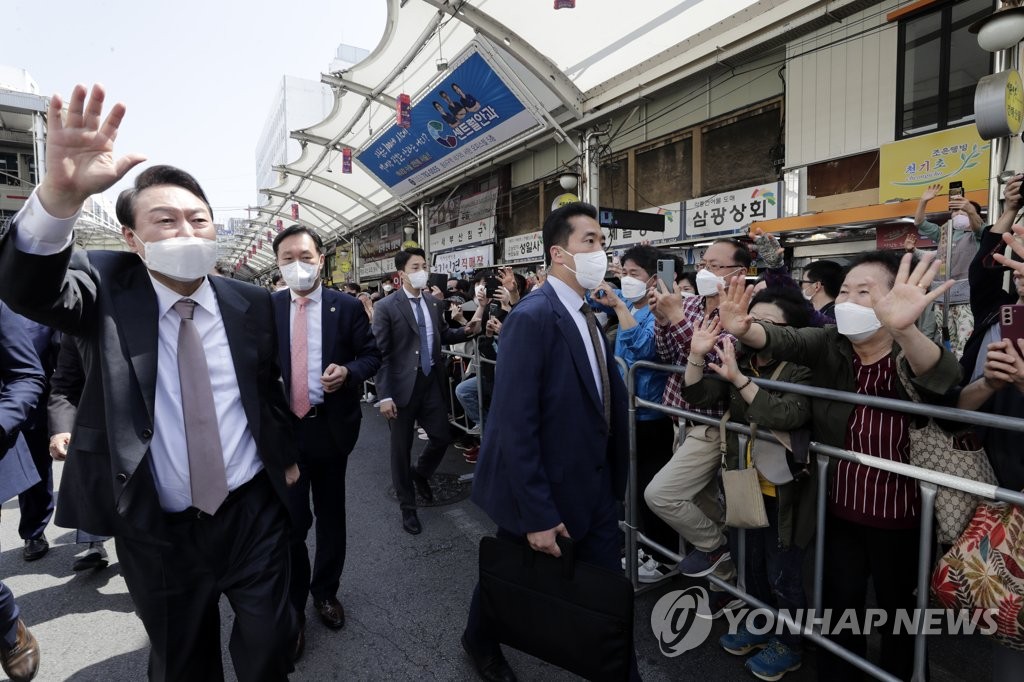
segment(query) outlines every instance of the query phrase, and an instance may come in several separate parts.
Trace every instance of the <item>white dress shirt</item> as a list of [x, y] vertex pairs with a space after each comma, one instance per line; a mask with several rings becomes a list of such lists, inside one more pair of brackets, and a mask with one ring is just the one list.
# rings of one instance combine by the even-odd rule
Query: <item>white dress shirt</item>
[[[559, 300], [569, 313], [582, 338], [599, 396], [603, 399], [602, 390], [601, 372], [598, 363], [596, 352], [603, 352], [603, 349], [595, 349], [589, 331], [585, 314], [579, 311], [584, 302], [583, 298], [568, 285], [554, 276], [549, 276], [546, 281], [551, 285]], [[601, 333], [600, 328], [597, 333]]]
[[[318, 285], [317, 289], [304, 297], [310, 300], [306, 305], [307, 327], [307, 382], [310, 405], [318, 405], [323, 403], [324, 397], [324, 390], [320, 380], [322, 375], [322, 314], [323, 287]], [[291, 302], [289, 317], [289, 339], [294, 327], [294, 322], [298, 307], [296, 300], [301, 297], [294, 291], [289, 289]]]
[[[150, 277], [156, 294], [158, 307], [158, 350], [151, 463], [161, 507], [168, 512], [181, 511], [191, 506], [190, 477], [177, 363], [177, 341], [180, 318], [172, 307], [182, 296]], [[193, 317], [206, 354], [217, 415], [229, 491], [247, 482], [263, 467], [242, 405], [240, 391], [222, 317], [215, 294], [208, 280], [204, 279], [200, 287], [189, 297], [197, 303]], [[15, 246], [21, 251], [37, 255], [52, 255], [66, 248], [72, 241], [71, 231], [76, 218], [61, 220], [49, 216], [34, 194], [15, 218], [17, 228]]]

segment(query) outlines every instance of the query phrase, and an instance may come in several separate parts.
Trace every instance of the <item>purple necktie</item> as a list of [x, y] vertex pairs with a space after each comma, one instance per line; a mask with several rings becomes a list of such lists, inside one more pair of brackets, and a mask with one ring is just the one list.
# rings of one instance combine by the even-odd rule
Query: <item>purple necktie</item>
[[191, 484], [192, 506], [212, 516], [227, 497], [228, 490], [217, 416], [205, 351], [193, 318], [196, 302], [190, 299], [182, 299], [173, 305], [181, 320], [179, 328], [177, 356], [183, 414]]

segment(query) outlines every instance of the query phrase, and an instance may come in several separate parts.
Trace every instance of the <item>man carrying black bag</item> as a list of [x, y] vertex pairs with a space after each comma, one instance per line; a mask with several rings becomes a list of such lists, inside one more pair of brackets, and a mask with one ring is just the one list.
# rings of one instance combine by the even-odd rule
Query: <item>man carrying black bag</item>
[[[527, 545], [536, 551], [559, 557], [558, 537], [572, 538], [575, 560], [607, 569], [611, 580], [620, 568], [622, 537], [618, 527], [618, 503], [625, 494], [628, 451], [627, 397], [625, 387], [584, 295], [603, 281], [608, 261], [595, 207], [577, 202], [554, 211], [544, 223], [543, 236], [549, 275], [546, 285], [522, 300], [504, 322], [492, 405], [475, 474], [472, 498], [498, 525], [498, 538]], [[523, 618], [523, 609], [516, 614], [496, 613], [485, 584], [476, 586], [462, 643], [483, 680], [509, 681], [517, 679], [500, 649], [505, 619]], [[635, 655], [629, 645], [628, 677], [639, 681]], [[574, 632], [565, 632], [564, 646], [575, 647]]]

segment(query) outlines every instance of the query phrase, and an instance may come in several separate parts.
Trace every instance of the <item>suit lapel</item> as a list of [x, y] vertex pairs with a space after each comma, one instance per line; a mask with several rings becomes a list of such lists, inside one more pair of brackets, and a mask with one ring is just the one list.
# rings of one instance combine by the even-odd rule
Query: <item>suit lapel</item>
[[157, 373], [159, 317], [157, 297], [145, 268], [140, 261], [138, 267], [132, 267], [118, 278], [119, 287], [112, 292], [112, 300], [116, 310], [121, 337], [128, 350], [131, 362], [147, 412], [152, 421], [154, 415], [155, 393]]
[[288, 289], [281, 292], [275, 293], [272, 298], [275, 312], [278, 340], [279, 363], [283, 381], [286, 391], [290, 384], [291, 361], [290, 336], [290, 313], [291, 297]]
[[404, 292], [393, 294], [397, 298], [396, 303], [400, 312], [412, 329], [418, 336], [419, 332], [419, 328], [412, 309], [412, 303], [410, 299], [407, 295], [408, 292]]
[[[595, 406], [604, 414], [604, 406], [599, 389], [595, 382], [592, 369], [589, 363], [587, 351], [578, 328], [552, 287], [548, 286], [539, 289], [547, 295], [557, 320], [557, 326], [559, 330], [569, 347], [569, 352], [581, 381], [586, 387]], [[596, 350], [603, 352], [603, 348]]]
[[242, 402], [251, 432], [256, 442], [260, 443], [260, 396], [258, 383], [259, 363], [257, 344], [252, 340], [257, 331], [257, 326], [245, 318], [250, 303], [219, 277], [209, 277], [216, 295], [231, 353]]
[[322, 347], [321, 352], [322, 364], [321, 371], [325, 370], [333, 353], [334, 345], [336, 341], [339, 314], [336, 296], [345, 296], [349, 294], [337, 294], [332, 290], [322, 287], [322, 297], [321, 302], [322, 314], [321, 325]]

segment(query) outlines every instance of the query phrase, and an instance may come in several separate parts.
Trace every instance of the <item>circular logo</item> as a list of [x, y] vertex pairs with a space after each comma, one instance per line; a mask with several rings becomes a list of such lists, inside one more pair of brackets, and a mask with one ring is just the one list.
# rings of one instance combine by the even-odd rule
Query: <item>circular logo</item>
[[439, 121], [430, 120], [427, 125], [430, 136], [440, 145], [447, 148], [454, 148], [458, 143], [458, 139], [453, 133], [444, 134], [444, 125]]
[[684, 590], [677, 590], [664, 594], [654, 606], [651, 616], [651, 625], [662, 653], [667, 657], [676, 657], [703, 644], [711, 632], [712, 621], [708, 595], [703, 587], [691, 587]]

